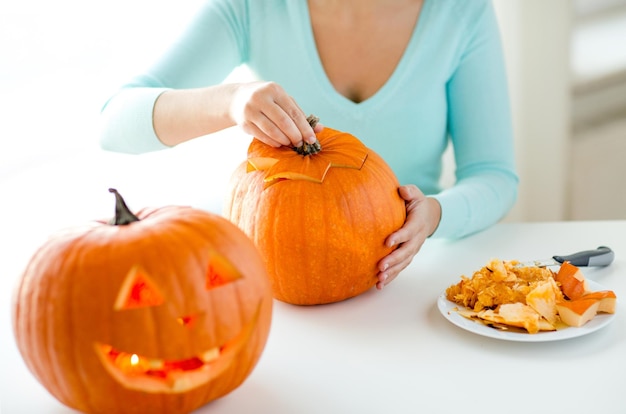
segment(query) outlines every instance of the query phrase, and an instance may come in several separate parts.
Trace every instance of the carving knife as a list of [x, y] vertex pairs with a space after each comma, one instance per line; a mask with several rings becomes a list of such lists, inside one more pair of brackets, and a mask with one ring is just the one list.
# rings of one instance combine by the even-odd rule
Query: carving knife
[[572, 254], [560, 256], [561, 255], [556, 255], [549, 259], [543, 260], [537, 260], [519, 263], [515, 267], [537, 267], [560, 266], [563, 262], [568, 261], [573, 265], [579, 267], [600, 267], [610, 265], [614, 259], [614, 252], [609, 247], [601, 246], [596, 249], [577, 252]]

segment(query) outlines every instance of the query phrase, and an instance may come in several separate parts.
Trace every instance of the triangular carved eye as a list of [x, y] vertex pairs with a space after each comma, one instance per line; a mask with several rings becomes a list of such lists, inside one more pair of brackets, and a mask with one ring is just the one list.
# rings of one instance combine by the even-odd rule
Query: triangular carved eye
[[161, 305], [164, 301], [164, 297], [155, 284], [145, 271], [138, 266], [134, 266], [129, 272], [122, 285], [114, 306], [114, 310], [122, 310]]
[[230, 261], [220, 254], [215, 253], [211, 255], [207, 271], [206, 284], [206, 289], [209, 290], [231, 283], [241, 278], [242, 276], [238, 269], [233, 266]]

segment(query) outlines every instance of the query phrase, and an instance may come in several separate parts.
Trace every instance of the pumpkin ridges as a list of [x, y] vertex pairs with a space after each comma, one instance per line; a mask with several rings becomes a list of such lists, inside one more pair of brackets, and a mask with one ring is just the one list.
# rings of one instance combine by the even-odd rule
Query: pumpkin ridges
[[[58, 282], [67, 284], [68, 289], [64, 291], [65, 297], [58, 296], [53, 298], [60, 308], [64, 302], [72, 305], [66, 307], [66, 313], [61, 322], [68, 333], [68, 337], [75, 338], [75, 342], [82, 342], [82, 338], [84, 334], [76, 325], [74, 317], [85, 312], [91, 312], [91, 309], [77, 309], [73, 304], [84, 302], [75, 296], [77, 291], [77, 285], [83, 282], [81, 276], [72, 270], [75, 266], [70, 265], [70, 268], [62, 272], [63, 277], [68, 279], [67, 283], [60, 280]], [[76, 364], [76, 352], [65, 349], [66, 353], [59, 350], [55, 353], [60, 357], [66, 358], [66, 362], [57, 362], [58, 368], [51, 371], [58, 374], [71, 365], [75, 371], [75, 375], [69, 380], [65, 380], [68, 384], [65, 388], [71, 389], [70, 401], [89, 401], [89, 391], [82, 381], [88, 376], [80, 366]], [[83, 245], [85, 240], [89, 238], [88, 233], [83, 236], [75, 240], [67, 250], [65, 254], [68, 261], [72, 264], [77, 260], [81, 260], [83, 256]], [[55, 324], [58, 323], [58, 318], [54, 318], [54, 313], [50, 313], [47, 324], [51, 329], [52, 336], [58, 328]], [[84, 410], [92, 410], [94, 409], [86, 404], [78, 408]], [[53, 336], [49, 339], [52, 343], [55, 340]], [[63, 384], [59, 380], [58, 384]], [[54, 356], [53, 352], [50, 356]]]
[[[57, 339], [55, 333], [58, 328], [58, 324], [62, 324], [64, 329], [68, 329], [71, 335], [76, 331], [80, 337], [82, 332], [75, 330], [74, 315], [82, 313], [86, 309], [76, 309], [72, 306], [66, 310], [65, 316], [60, 320], [54, 317], [54, 312], [46, 312], [46, 319], [45, 326], [48, 331], [46, 351], [48, 360], [47, 365], [52, 364], [54, 368], [49, 371], [57, 385], [57, 391], [69, 402], [75, 401], [77, 394], [79, 399], [84, 401], [89, 392], [79, 379], [75, 379], [70, 383], [65, 384], [60, 375], [68, 365], [75, 366], [75, 353], [70, 351], [64, 353], [59, 350], [51, 353], [51, 348], [56, 346]], [[63, 303], [74, 303], [73, 296], [75, 290], [76, 274], [61, 266], [58, 272], [64, 278], [46, 278], [48, 288], [53, 289], [56, 283], [65, 283], [71, 288], [61, 292], [62, 296], [57, 293], [49, 303], [49, 306], [62, 308]], [[82, 244], [88, 237], [88, 233], [67, 244], [66, 255], [70, 260], [81, 257]], [[91, 407], [84, 406], [79, 408], [83, 409]], [[50, 298], [50, 294], [46, 293], [46, 297]], [[79, 372], [81, 376], [85, 374]]]
[[[258, 220], [254, 232], [274, 241], [263, 246], [261, 250], [271, 263], [280, 263], [283, 269], [297, 269], [302, 266], [331, 269], [343, 269], [342, 262], [358, 262], [362, 257], [367, 262], [373, 261], [361, 256], [371, 256], [364, 247], [369, 245], [363, 224], [369, 221], [354, 206], [338, 210], [352, 212], [353, 216], [346, 216], [341, 227], [328, 234], [329, 228], [320, 224], [317, 218], [337, 209], [336, 200], [325, 196], [324, 192], [308, 191], [320, 188], [312, 182], [309, 186], [300, 185], [302, 191], [289, 190], [290, 198], [308, 197], [309, 205], [315, 205], [318, 213], [294, 210], [288, 199], [279, 197], [273, 198], [269, 188], [265, 198], [277, 200], [271, 207], [274, 220], [266, 223], [267, 227], [259, 226]], [[278, 299], [305, 304], [305, 297], [316, 291], [320, 302], [326, 303], [341, 299], [332, 293], [338, 281], [333, 275], [322, 281], [315, 281], [310, 278], [302, 278], [300, 274], [287, 276], [272, 265], [268, 271], [275, 274], [273, 278], [273, 288]], [[373, 265], [370, 269], [371, 276], [355, 285], [349, 297], [357, 295], [375, 284], [376, 269]], [[281, 234], [279, 228], [292, 227], [292, 234], [297, 234], [299, 239], [307, 240], [306, 248], [295, 245], [289, 234]], [[359, 191], [354, 189], [346, 188], [340, 191], [344, 192], [343, 201], [350, 206], [352, 200], [358, 204], [355, 197], [351, 197], [351, 191]], [[299, 285], [302, 296], [284, 287], [287, 280], [289, 285]], [[256, 209], [261, 214], [269, 208], [262, 199]], [[290, 254], [285, 257], [279, 247], [289, 245]], [[313, 237], [308, 233], [321, 231], [327, 232], [321, 237]], [[349, 185], [349, 179], [335, 177], [338, 183]], [[295, 183], [284, 182], [279, 185], [295, 187]], [[324, 257], [324, 263], [315, 264], [310, 261], [319, 262]], [[341, 170], [335, 170], [332, 174], [342, 174]], [[326, 255], [327, 251], [335, 252], [335, 255]], [[381, 238], [379, 245], [383, 246], [384, 238]], [[315, 257], [316, 252], [320, 252], [320, 257]], [[298, 223], [295, 229], [291, 223]], [[369, 210], [368, 215], [376, 213]], [[279, 187], [273, 191], [282, 191]], [[383, 254], [375, 260], [382, 259]], [[311, 244], [316, 241], [322, 244]], [[365, 251], [359, 250], [362, 245]]]
[[[33, 361], [37, 376], [42, 381], [53, 383], [55, 388], [51, 391], [63, 402], [71, 402], [71, 396], [66, 387], [63, 381], [56, 376], [63, 368], [64, 364], [58, 364], [59, 358], [55, 358], [55, 354], [49, 350], [54, 346], [54, 336], [48, 332], [53, 332], [56, 328], [56, 318], [54, 318], [52, 312], [39, 311], [40, 302], [39, 298], [45, 298], [53, 296], [48, 292], [52, 286], [51, 277], [40, 277], [36, 284], [35, 290], [31, 295], [33, 302], [28, 305], [29, 308], [33, 308], [37, 314], [43, 314], [44, 319], [39, 321], [38, 326], [34, 324], [29, 325], [31, 329], [28, 335], [32, 340], [35, 349], [28, 350], [38, 356], [37, 360]], [[64, 296], [66, 292], [62, 292], [61, 295], [55, 295], [52, 301], [46, 301], [48, 307], [55, 308], [55, 301], [64, 301], [68, 300]], [[43, 332], [43, 344], [35, 340], [38, 329]], [[51, 253], [45, 248], [38, 254], [47, 256]], [[54, 267], [60, 267], [61, 263], [57, 262]], [[45, 370], [41, 368], [47, 366], [51, 369]], [[65, 314], [62, 320], [66, 321], [67, 317]], [[64, 283], [64, 280], [59, 280], [59, 283]], [[61, 359], [67, 356], [62, 354]], [[26, 272], [30, 272], [29, 268]], [[58, 271], [54, 273], [62, 273]]]
[[[358, 294], [372, 287], [376, 282], [376, 275], [378, 271], [376, 266], [379, 260], [392, 251], [384, 246], [385, 237], [396, 229], [386, 224], [384, 233], [376, 230], [382, 226], [382, 222], [386, 221], [386, 217], [393, 217], [392, 212], [382, 208], [375, 194], [381, 194], [383, 188], [380, 180], [375, 174], [378, 170], [374, 168], [369, 168], [361, 172], [371, 177], [367, 181], [367, 188], [363, 182], [344, 189], [344, 194], [351, 194], [358, 193], [367, 200], [356, 201], [356, 197], [347, 199], [351, 206], [346, 210], [355, 213], [349, 226], [354, 229], [352, 246], [358, 246], [352, 250], [354, 262], [360, 260], [359, 267], [364, 263], [369, 263], [368, 269], [362, 267], [364, 274], [370, 275], [368, 279], [364, 279], [361, 285], [355, 288], [355, 293]], [[379, 234], [376, 249], [365, 247], [373, 243], [369, 239], [371, 234]], [[366, 203], [372, 208], [362, 209], [352, 203]], [[370, 154], [368, 162], [373, 163], [375, 156]], [[389, 194], [390, 198], [396, 194]], [[403, 208], [400, 213], [404, 212]]]
[[[253, 229], [253, 233], [257, 235], [263, 231], [258, 226], [263, 226], [266, 222], [263, 217], [268, 213], [263, 209], [256, 210], [245, 205], [249, 202], [246, 198], [241, 198], [242, 202], [236, 208], [237, 214], [238, 212], [241, 222], [248, 224], [246, 230]], [[271, 274], [272, 270], [271, 265], [274, 255], [271, 249], [272, 246], [262, 246], [259, 239], [246, 231], [246, 233], [250, 235], [253, 241], [258, 247], [262, 257], [264, 258], [266, 267]], [[250, 176], [253, 181], [254, 179], [257, 183], [261, 181], [263, 176], [260, 172], [253, 172], [254, 176]], [[275, 292], [281, 289], [280, 285], [276, 285], [277, 281], [275, 278], [271, 278], [272, 290]], [[269, 237], [276, 241], [275, 245], [279, 243], [274, 234], [268, 234]], [[276, 213], [276, 219], [282, 218]], [[275, 212], [280, 211], [277, 207]], [[269, 192], [274, 190], [268, 189]]]
[[[103, 268], [107, 269], [109, 283], [105, 283], [102, 287], [104, 297], [111, 298], [117, 298], [123, 281], [131, 269], [117, 260], [120, 254], [123, 254], [118, 247], [116, 241], [119, 236], [114, 227], [105, 227], [99, 230], [104, 230], [101, 249], [97, 252], [91, 250], [84, 258], [83, 272], [88, 273], [90, 267], [88, 263], [92, 263], [98, 259], [102, 260]], [[97, 379], [84, 382], [93, 384], [95, 388], [101, 388], [108, 389], [110, 394], [109, 399], [105, 402], [108, 408], [117, 412], [124, 412], [128, 397], [124, 390], [110, 387], [108, 373], [99, 361], [92, 361], [89, 369], [93, 372], [101, 372]], [[116, 330], [111, 328], [120, 319], [121, 311], [113, 311], [107, 312], [100, 307], [95, 306], [91, 312], [100, 315], [96, 318], [102, 320], [102, 329], [100, 341], [105, 340], [112, 344], [116, 337]], [[102, 411], [99, 407], [103, 405], [103, 397], [95, 396], [84, 400], [91, 404], [90, 412], [98, 413]], [[155, 331], [154, 322], [148, 323], [144, 322], [142, 328], [146, 331]], [[85, 347], [91, 346], [95, 355], [94, 337], [86, 339]], [[124, 229], [130, 230], [130, 227]]]
[[[47, 257], [53, 254], [56, 249], [49, 245], [44, 245], [38, 249], [24, 271], [23, 280], [19, 288], [19, 295], [16, 299], [17, 310], [14, 317], [14, 326], [16, 341], [20, 352], [32, 354], [34, 357], [25, 361], [30, 370], [40, 382], [51, 384], [50, 390], [59, 400], [67, 405], [75, 407], [71, 402], [72, 394], [57, 374], [62, 370], [58, 361], [51, 349], [55, 346], [54, 330], [57, 322], [48, 310], [56, 308], [56, 302], [63, 301], [65, 296], [54, 295], [52, 301], [46, 299], [52, 296], [48, 293], [57, 282], [63, 282], [60, 277], [55, 280], [47, 275], [51, 270], [60, 269], [63, 265], [59, 262], [55, 262], [52, 269], [45, 274], [37, 273], [37, 269], [41, 267], [46, 268]], [[36, 323], [28, 323], [28, 317], [31, 311], [41, 316]], [[71, 239], [60, 241], [64, 245], [72, 245]], [[40, 329], [43, 333], [43, 341], [38, 340]]]
[[[37, 299], [42, 286], [35, 281], [35, 276], [31, 274], [30, 269], [36, 266], [44, 252], [45, 248], [40, 248], [36, 252], [24, 271], [23, 282], [17, 286], [14, 301], [13, 324], [17, 344], [20, 351], [32, 353], [33, 358], [24, 362], [38, 380], [42, 380], [42, 374], [38, 374], [37, 369], [45, 358], [44, 352], [39, 351], [37, 340], [36, 342], [32, 333], [36, 330], [34, 324], [27, 323], [27, 314], [29, 309], [38, 306]], [[26, 292], [32, 290], [32, 292]]]
[[[240, 284], [235, 284], [233, 287], [240, 305], [238, 308], [240, 315], [240, 323], [243, 327], [245, 320], [241, 310], [245, 308], [244, 303], [250, 303], [249, 298], [243, 298], [245, 292]], [[240, 365], [235, 369], [240, 371], [240, 375], [231, 375], [232, 382], [228, 388], [232, 389], [239, 385], [234, 382], [240, 382], [236, 377], [243, 378], [250, 374], [256, 365], [256, 362], [247, 366]], [[267, 319], [267, 329], [258, 329], [252, 335], [256, 343], [264, 343], [267, 339], [271, 323], [271, 319]], [[248, 354], [249, 361], [258, 361], [260, 357], [262, 349], [252, 346], [242, 351]], [[242, 267], [241, 271], [249, 271], [247, 267], [265, 266], [261, 256], [257, 256], [257, 262], [253, 264], [251, 261], [236, 264]], [[271, 313], [272, 309], [272, 299], [270, 296], [267, 302], [261, 303], [259, 311], [261, 314], [266, 313]], [[233, 240], [233, 246], [242, 244], [243, 240], [251, 242], [243, 233], [239, 233], [235, 235], [237, 240]], [[261, 279], [257, 279], [258, 284], [262, 282], [265, 287], [270, 288], [268, 277]], [[246, 309], [245, 312], [247, 313], [250, 311]], [[250, 295], [249, 289], [247, 294]], [[227, 222], [224, 218], [225, 223]]]
[[[67, 336], [75, 339], [71, 342], [77, 342], [80, 348], [86, 334], [75, 318], [85, 313], [93, 313], [97, 308], [92, 306], [88, 309], [74, 305], [85, 303], [80, 292], [82, 284], [86, 283], [87, 279], [95, 276], [91, 274], [84, 274], [76, 270], [82, 267], [86, 252], [86, 246], [90, 241], [91, 231], [74, 241], [66, 253], [66, 262], [70, 263], [71, 269], [67, 269], [62, 273], [68, 280], [67, 299], [57, 298], [60, 308], [64, 302], [70, 304], [66, 309], [66, 315], [62, 322], [68, 331]], [[93, 366], [85, 367], [76, 360], [80, 354], [72, 349], [65, 349], [70, 364], [60, 364], [59, 373], [71, 366], [76, 375], [65, 380], [73, 392], [69, 402], [78, 405], [75, 401], [82, 401], [83, 405], [80, 410], [92, 412], [97, 411], [91, 404], [91, 391], [85, 381], [89, 380]], [[87, 301], [86, 305], [91, 305], [94, 301]], [[99, 318], [102, 323], [106, 325], [105, 321]], [[60, 349], [57, 354], [63, 354]], [[53, 314], [49, 315], [53, 320]]]

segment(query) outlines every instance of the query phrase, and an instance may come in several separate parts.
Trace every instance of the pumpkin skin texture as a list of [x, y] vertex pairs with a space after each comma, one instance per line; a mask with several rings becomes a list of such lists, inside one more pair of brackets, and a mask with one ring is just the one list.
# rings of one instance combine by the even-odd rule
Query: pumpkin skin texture
[[275, 299], [299, 305], [313, 305], [337, 302], [359, 295], [376, 284], [378, 271], [377, 263], [394, 249], [384, 246], [385, 238], [404, 224], [406, 213], [405, 203], [398, 194], [398, 181], [392, 170], [381, 157], [352, 135], [326, 127], [316, 135], [322, 150], [306, 155], [287, 147], [273, 148], [254, 138], [249, 147], [248, 159], [233, 173], [230, 190], [224, 205], [224, 215], [243, 230], [255, 243], [266, 261]]
[[269, 333], [272, 311], [272, 295], [264, 263], [254, 245], [244, 233], [220, 216], [189, 207], [171, 206], [138, 211], [136, 220], [120, 226], [97, 222], [53, 236], [34, 254], [17, 286], [13, 307], [13, 326], [17, 344], [25, 363], [41, 384], [58, 400], [68, 406], [87, 413], [187, 413], [234, 390], [248, 377], [261, 355]]

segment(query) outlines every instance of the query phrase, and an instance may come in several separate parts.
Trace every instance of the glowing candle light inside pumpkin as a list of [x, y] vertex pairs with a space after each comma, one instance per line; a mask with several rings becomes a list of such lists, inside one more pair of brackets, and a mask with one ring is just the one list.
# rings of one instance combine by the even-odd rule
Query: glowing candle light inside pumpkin
[[136, 354], [121, 353], [115, 358], [115, 363], [120, 370], [126, 374], [142, 374], [146, 372], [148, 368], [149, 361], [145, 360], [141, 358]]

